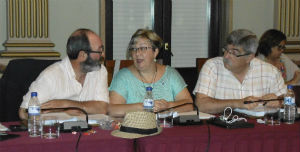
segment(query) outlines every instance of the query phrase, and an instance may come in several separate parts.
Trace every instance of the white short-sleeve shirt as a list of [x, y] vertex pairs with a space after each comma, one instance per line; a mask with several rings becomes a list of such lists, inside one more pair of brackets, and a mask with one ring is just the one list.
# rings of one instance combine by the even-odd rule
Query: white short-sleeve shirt
[[97, 101], [109, 102], [108, 88], [107, 83], [107, 70], [102, 64], [100, 70], [87, 73], [83, 86], [77, 80], [72, 66], [68, 57], [67, 57], [60, 61], [55, 63], [46, 68], [30, 86], [29, 90], [26, 95], [23, 96], [23, 101], [20, 107], [23, 108], [27, 108], [29, 100], [30, 100], [31, 92], [37, 92], [39, 101], [41, 104], [46, 102], [50, 100], [59, 99], [66, 99], [83, 102], [92, 100]]
[[273, 93], [278, 96], [286, 93], [286, 86], [282, 77], [280, 73], [277, 68], [271, 65], [256, 58], [252, 59], [250, 63], [250, 67], [242, 83], [228, 70], [224, 67], [223, 58], [221, 57], [217, 57], [207, 61], [202, 68], [195, 88], [193, 92], [194, 94], [201, 93], [216, 99], [241, 99], [249, 96], [253, 96], [260, 97], [267, 94]]

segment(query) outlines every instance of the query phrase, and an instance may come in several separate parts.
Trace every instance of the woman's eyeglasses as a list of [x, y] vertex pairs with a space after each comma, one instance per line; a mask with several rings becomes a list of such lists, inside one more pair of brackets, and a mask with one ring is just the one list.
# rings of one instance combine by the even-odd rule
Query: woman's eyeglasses
[[130, 48], [130, 50], [136, 53], [137, 51], [141, 51], [144, 52], [148, 50], [148, 49], [152, 49], [152, 47], [139, 47], [137, 48]]
[[286, 49], [285, 45], [277, 45], [278, 49], [285, 50]]

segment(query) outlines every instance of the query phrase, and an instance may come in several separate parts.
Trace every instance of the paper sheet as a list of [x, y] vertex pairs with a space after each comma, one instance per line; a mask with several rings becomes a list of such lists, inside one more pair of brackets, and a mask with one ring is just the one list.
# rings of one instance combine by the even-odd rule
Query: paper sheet
[[[246, 114], [250, 116], [260, 117], [264, 116], [264, 108], [260, 106], [256, 108], [251, 110], [243, 109], [241, 109], [237, 108], [233, 110], [240, 113]], [[300, 113], [300, 107], [297, 107], [297, 111], [299, 115]], [[283, 112], [283, 109], [281, 109], [281, 112]]]
[[0, 123], [0, 131], [8, 131], [9, 129]]
[[[76, 121], [81, 120], [85, 121], [86, 120], [86, 116], [84, 115], [76, 116], [72, 116], [66, 113], [62, 112], [58, 112], [56, 113], [52, 113], [42, 114], [42, 116], [56, 116], [60, 124], [61, 123], [68, 121]], [[102, 114], [91, 114], [89, 115], [88, 116], [88, 120], [89, 118], [88, 123], [91, 124], [98, 124], [99, 121], [104, 119], [108, 119], [109, 117], [109, 116]]]
[[250, 116], [260, 117], [264, 116], [264, 108], [263, 106], [259, 106], [255, 108], [250, 110], [245, 109], [241, 109], [237, 108], [233, 110], [236, 112], [237, 112], [249, 115]]
[[[214, 115], [208, 114], [207, 113], [199, 112], [199, 119], [209, 119], [215, 117]], [[184, 115], [197, 115], [197, 111], [191, 111], [189, 112], [182, 112], [178, 113], [179, 116]]]

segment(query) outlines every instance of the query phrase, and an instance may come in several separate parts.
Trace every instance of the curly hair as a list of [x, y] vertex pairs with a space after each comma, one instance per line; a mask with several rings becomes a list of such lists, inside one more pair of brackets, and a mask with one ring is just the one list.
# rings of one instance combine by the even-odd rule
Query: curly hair
[[245, 29], [237, 29], [239, 30], [235, 30], [230, 33], [226, 40], [226, 44], [228, 45], [232, 45], [239, 46], [245, 50], [243, 51], [247, 52], [255, 54], [256, 53], [257, 45], [258, 47], [258, 42], [257, 38], [255, 34], [249, 30]]
[[163, 41], [156, 33], [151, 30], [147, 29], [138, 29], [132, 36], [127, 48], [127, 52], [126, 55], [127, 59], [131, 59], [131, 51], [135, 44], [137, 43], [138, 39], [144, 38], [145, 39], [149, 40], [150, 43], [154, 52], [156, 48], [157, 49], [159, 50], [161, 49], [163, 45]]

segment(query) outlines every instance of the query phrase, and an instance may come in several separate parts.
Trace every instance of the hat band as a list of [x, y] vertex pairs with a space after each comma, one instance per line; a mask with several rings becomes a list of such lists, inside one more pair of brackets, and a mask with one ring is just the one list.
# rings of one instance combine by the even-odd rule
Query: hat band
[[144, 135], [152, 134], [158, 132], [158, 129], [157, 128], [149, 129], [142, 129], [130, 127], [121, 126], [120, 129], [120, 131], [125, 132], [131, 133], [146, 134]]

